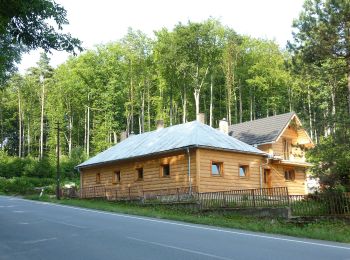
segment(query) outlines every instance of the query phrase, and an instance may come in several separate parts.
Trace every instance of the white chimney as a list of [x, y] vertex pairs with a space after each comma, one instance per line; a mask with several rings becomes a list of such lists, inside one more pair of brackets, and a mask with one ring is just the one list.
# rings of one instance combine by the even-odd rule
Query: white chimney
[[227, 134], [228, 134], [228, 123], [226, 119], [224, 117], [223, 119], [219, 121], [219, 130], [224, 133]]
[[127, 132], [126, 131], [122, 131], [120, 134], [120, 140], [122, 141], [126, 139], [127, 137]]
[[198, 113], [196, 116], [196, 120], [201, 123], [205, 124], [205, 114], [203, 113]]
[[162, 119], [156, 121], [156, 129], [159, 130], [164, 128], [164, 120], [160, 120]]

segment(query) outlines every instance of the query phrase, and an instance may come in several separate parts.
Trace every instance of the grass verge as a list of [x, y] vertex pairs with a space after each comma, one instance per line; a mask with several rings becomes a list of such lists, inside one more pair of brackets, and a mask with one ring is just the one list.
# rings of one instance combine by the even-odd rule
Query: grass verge
[[318, 220], [311, 223], [306, 223], [301, 225], [297, 223], [291, 223], [283, 219], [260, 218], [254, 217], [241, 216], [230, 213], [220, 212], [201, 212], [175, 206], [153, 205], [141, 205], [137, 203], [125, 202], [113, 202], [101, 200], [91, 200], [67, 199], [57, 200], [46, 196], [40, 198], [36, 195], [24, 196], [28, 199], [37, 200], [85, 208], [101, 210], [111, 212], [121, 213], [181, 221], [192, 223], [208, 225], [222, 227], [269, 233], [324, 240], [340, 242], [350, 243], [350, 226], [349, 221], [342, 220], [324, 219]]

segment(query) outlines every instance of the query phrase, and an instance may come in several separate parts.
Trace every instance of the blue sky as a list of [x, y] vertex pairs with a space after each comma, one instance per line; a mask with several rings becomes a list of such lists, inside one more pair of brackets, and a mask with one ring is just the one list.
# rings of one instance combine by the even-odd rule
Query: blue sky
[[[88, 49], [95, 45], [118, 40], [126, 34], [128, 27], [141, 30], [149, 36], [153, 38], [153, 31], [164, 27], [171, 29], [179, 22], [185, 23], [189, 20], [194, 21], [202, 21], [210, 17], [218, 18], [223, 24], [232, 28], [238, 33], [255, 37], [275, 40], [283, 49], [291, 36], [293, 19], [297, 18], [302, 8], [303, 0], [187, 0], [179, 0], [175, 1], [165, 0], [101, 0], [97, 1], [87, 0], [55, 0], [67, 10], [67, 16], [70, 24], [64, 27], [64, 31], [69, 33], [83, 41], [83, 46]], [[19, 67], [20, 72], [24, 72], [28, 68], [35, 65], [39, 57], [40, 49], [23, 56], [22, 61]], [[55, 67], [66, 60], [69, 55], [64, 52], [52, 52], [51, 59], [51, 65]]]

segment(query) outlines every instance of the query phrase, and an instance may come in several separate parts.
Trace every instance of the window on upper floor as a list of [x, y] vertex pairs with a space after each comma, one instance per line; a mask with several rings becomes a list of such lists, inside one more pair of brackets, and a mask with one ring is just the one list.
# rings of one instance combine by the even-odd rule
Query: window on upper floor
[[287, 181], [294, 181], [295, 179], [295, 173], [294, 169], [284, 169], [284, 174], [286, 182]]
[[286, 139], [283, 139], [283, 152], [284, 160], [289, 160], [290, 158], [290, 148], [291, 144], [290, 140]]

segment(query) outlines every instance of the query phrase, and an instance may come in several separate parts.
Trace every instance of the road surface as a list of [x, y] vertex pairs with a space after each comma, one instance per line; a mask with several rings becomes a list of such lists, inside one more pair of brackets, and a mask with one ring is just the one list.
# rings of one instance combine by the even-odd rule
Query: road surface
[[350, 260], [350, 245], [338, 243], [250, 232], [240, 230], [219, 228], [158, 219], [119, 214], [26, 200], [12, 197], [0, 196], [0, 259], [13, 259], [17, 260], [26, 259], [57, 259], [61, 260], [78, 259], [128, 259], [132, 260], [141, 259], [161, 260], [184, 259], [219, 259], [223, 260], [232, 259], [294, 259], [330, 259], [335, 260], [346, 259]]

